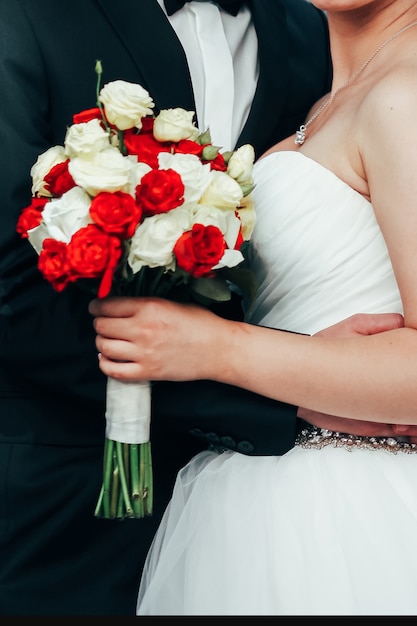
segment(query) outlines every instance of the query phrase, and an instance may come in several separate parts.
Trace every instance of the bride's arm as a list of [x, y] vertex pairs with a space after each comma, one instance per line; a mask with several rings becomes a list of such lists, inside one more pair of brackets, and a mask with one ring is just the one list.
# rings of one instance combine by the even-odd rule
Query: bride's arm
[[94, 324], [98, 335], [96, 340], [97, 348], [101, 354], [100, 367], [106, 375], [121, 379], [182, 380], [211, 379], [243, 387], [269, 397], [327, 414], [379, 422], [417, 424], [417, 331], [405, 327], [369, 336], [358, 336], [337, 338], [311, 337], [278, 331], [223, 319], [198, 306], [179, 304], [158, 299], [144, 298], [118, 298], [91, 302], [90, 311], [95, 317]]

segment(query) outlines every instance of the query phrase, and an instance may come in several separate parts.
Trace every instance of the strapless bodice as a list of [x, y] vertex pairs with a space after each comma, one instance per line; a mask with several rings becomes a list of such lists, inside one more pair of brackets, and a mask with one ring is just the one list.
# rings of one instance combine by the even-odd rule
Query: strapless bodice
[[255, 191], [254, 196], [257, 218], [251, 242], [251, 261], [259, 286], [258, 298], [246, 315], [247, 322], [312, 334], [355, 313], [403, 312], [398, 288], [393, 272], [387, 248], [370, 202], [325, 167], [299, 152], [286, 151], [272, 153], [257, 162], [254, 168]]

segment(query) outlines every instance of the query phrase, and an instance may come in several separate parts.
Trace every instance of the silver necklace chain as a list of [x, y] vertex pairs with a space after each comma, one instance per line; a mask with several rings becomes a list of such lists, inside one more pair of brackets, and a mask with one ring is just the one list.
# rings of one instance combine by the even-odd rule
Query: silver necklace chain
[[380, 51], [397, 37], [409, 29], [417, 25], [417, 20], [400, 29], [400, 30], [393, 34], [378, 47], [359, 69], [354, 72], [334, 93], [329, 95], [311, 117], [303, 124], [300, 127], [296, 132], [294, 142], [297, 145], [302, 145], [306, 138], [306, 128], [322, 113], [325, 108], [331, 104], [338, 93], [352, 83], [363, 71]]

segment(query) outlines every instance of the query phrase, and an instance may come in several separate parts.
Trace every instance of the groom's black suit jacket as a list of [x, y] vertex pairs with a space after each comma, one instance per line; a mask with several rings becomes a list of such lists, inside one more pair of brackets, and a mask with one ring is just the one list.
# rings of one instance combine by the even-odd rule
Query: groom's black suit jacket
[[[0, 566], [0, 612], [15, 614], [20, 596], [26, 597], [27, 614], [45, 611], [35, 586], [50, 587], [50, 613], [132, 613], [142, 556], [171, 490], [176, 470], [195, 452], [211, 442], [252, 454], [283, 453], [294, 444], [296, 409], [235, 388], [207, 382], [177, 384], [161, 383], [154, 386], [152, 432], [155, 474], [155, 517], [140, 521], [113, 522], [93, 519], [94, 499], [101, 481], [101, 451], [104, 434], [105, 379], [98, 369], [92, 322], [87, 310], [90, 296], [74, 286], [57, 295], [37, 270], [37, 256], [28, 243], [17, 236], [15, 228], [20, 210], [30, 202], [30, 169], [39, 154], [52, 145], [61, 144], [73, 114], [96, 105], [95, 59], [102, 59], [104, 82], [120, 79], [141, 83], [151, 94], [158, 109], [179, 106], [195, 111], [191, 82], [183, 49], [155, 0], [0, 0], [0, 252], [0, 441], [6, 451], [0, 455], [0, 501], [10, 503], [0, 518], [0, 542], [4, 541], [5, 584]], [[331, 71], [327, 47], [327, 25], [323, 15], [305, 0], [252, 0], [251, 5], [259, 42], [259, 82], [249, 118], [238, 143], [253, 143], [257, 155], [298, 128], [312, 103], [328, 90]], [[89, 548], [99, 579], [95, 597], [91, 579], [85, 586], [85, 600], [81, 588], [74, 591], [76, 572], [64, 589], [54, 568], [42, 578], [30, 577], [30, 567], [25, 566], [25, 556], [39, 539], [34, 534], [32, 544], [26, 528], [41, 527], [47, 516], [51, 527], [49, 539], [56, 533], [55, 549], [46, 543], [38, 559], [49, 558], [53, 548], [64, 569], [62, 546], [63, 525], [52, 502], [54, 488], [48, 485], [56, 467], [71, 473], [74, 488], [65, 505], [76, 504], [76, 493], [89, 481], [83, 459], [87, 451], [95, 450], [88, 472], [91, 495], [77, 514], [78, 536]], [[40, 459], [30, 468], [30, 455], [22, 455], [16, 480], [13, 451], [28, 443], [40, 445], [45, 477], [36, 476], [36, 498], [26, 475], [38, 471]], [[98, 554], [105, 544], [125, 552], [120, 563], [103, 568]], [[68, 512], [66, 532], [68, 553], [80, 550]], [[126, 590], [118, 598], [111, 576]], [[62, 489], [69, 489], [67, 480], [62, 479]]]

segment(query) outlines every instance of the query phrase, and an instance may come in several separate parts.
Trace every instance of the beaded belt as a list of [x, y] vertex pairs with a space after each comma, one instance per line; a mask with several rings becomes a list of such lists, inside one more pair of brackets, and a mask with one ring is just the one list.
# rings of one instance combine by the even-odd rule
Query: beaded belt
[[348, 450], [355, 448], [360, 448], [368, 450], [384, 450], [396, 454], [397, 452], [412, 453], [417, 452], [417, 444], [411, 443], [404, 437], [372, 437], [360, 436], [323, 429], [312, 426], [308, 426], [301, 429], [294, 444], [304, 448], [311, 448], [320, 449], [328, 445], [332, 445], [335, 447], [342, 447]]

